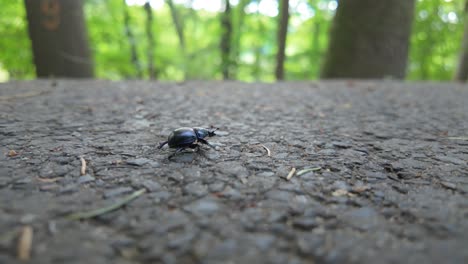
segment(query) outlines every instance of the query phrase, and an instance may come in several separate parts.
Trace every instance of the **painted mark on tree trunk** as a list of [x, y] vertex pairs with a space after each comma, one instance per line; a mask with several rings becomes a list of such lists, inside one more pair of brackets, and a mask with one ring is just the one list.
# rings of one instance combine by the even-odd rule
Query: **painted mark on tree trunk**
[[41, 23], [46, 29], [50, 31], [54, 31], [57, 30], [60, 24], [60, 16], [61, 6], [59, 2], [59, 0], [42, 0], [40, 3], [40, 8], [43, 15], [42, 20], [41, 18]]

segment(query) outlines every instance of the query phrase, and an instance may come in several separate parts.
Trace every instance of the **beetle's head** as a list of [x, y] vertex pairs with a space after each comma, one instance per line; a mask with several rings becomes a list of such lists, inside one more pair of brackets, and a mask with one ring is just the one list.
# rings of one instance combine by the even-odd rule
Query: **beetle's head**
[[193, 128], [198, 138], [201, 139], [208, 137], [216, 136], [215, 131], [219, 129], [217, 128], [213, 130], [209, 130], [204, 128], [198, 127]]

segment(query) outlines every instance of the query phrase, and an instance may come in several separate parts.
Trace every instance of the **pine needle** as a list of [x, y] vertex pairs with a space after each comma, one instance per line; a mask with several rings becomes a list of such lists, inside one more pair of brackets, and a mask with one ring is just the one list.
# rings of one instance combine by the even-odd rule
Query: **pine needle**
[[468, 137], [448, 137], [448, 139], [453, 140], [468, 140]]
[[71, 214], [65, 217], [68, 218], [66, 219], [73, 220], [86, 219], [93, 218], [97, 216], [105, 214], [120, 208], [121, 207], [127, 204], [138, 197], [144, 193], [145, 193], [146, 189], [141, 189], [139, 190], [134, 192], [123, 199], [109, 206], [89, 211], [85, 212], [80, 212]]
[[321, 170], [321, 167], [316, 167], [314, 168], [310, 168], [301, 170], [297, 172], [297, 176], [300, 176], [309, 172]]

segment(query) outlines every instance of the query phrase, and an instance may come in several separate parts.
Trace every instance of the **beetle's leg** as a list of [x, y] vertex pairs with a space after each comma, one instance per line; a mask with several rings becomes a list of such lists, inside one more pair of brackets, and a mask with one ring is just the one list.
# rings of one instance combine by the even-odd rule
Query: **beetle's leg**
[[203, 139], [198, 139], [200, 142], [209, 146], [214, 149], [215, 149], [215, 146], [209, 143], [207, 140]]
[[188, 147], [195, 150], [194, 151], [194, 152], [198, 152], [200, 149], [200, 145], [198, 144], [192, 144]]
[[164, 141], [166, 142], [161, 142], [158, 147], [158, 149], [162, 149], [161, 148], [168, 143], [168, 141]]
[[183, 147], [181, 148], [176, 149], [175, 153], [174, 151], [171, 155], [169, 155], [168, 159], [170, 159], [179, 153], [185, 150], [187, 148]]

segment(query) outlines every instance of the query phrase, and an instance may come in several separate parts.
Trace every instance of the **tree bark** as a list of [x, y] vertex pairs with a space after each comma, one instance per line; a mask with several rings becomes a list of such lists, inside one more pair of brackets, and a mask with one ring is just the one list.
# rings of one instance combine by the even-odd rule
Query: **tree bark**
[[83, 0], [24, 0], [27, 15], [29, 34], [31, 40], [36, 73], [38, 77], [49, 77], [53, 76], [58, 77], [87, 78], [93, 78], [94, 66], [89, 47], [87, 34], [83, 11]]
[[467, 81], [468, 77], [468, 0], [465, 2], [464, 17], [464, 32], [462, 41], [461, 50], [459, 57], [459, 60], [454, 79], [458, 81], [463, 81], [463, 82]]
[[284, 71], [285, 51], [287, 36], [287, 32], [289, 16], [289, 0], [280, 0], [280, 5], [278, 25], [278, 32], [277, 36], [278, 48], [276, 58], [276, 62], [277, 62], [275, 70], [275, 75], [277, 80], [284, 80]]
[[415, 4], [415, 0], [399, 0], [387, 1], [365, 0], [348, 0], [340, 2], [333, 23], [328, 50], [322, 70], [322, 78], [380, 78], [391, 77], [401, 79], [405, 77], [409, 46], [410, 35]]
[[231, 58], [231, 43], [232, 31], [231, 12], [231, 8], [229, 0], [225, 0], [225, 9], [221, 17], [221, 22], [222, 34], [220, 43], [221, 59], [221, 67], [223, 78], [224, 80], [228, 80], [232, 77], [230, 76]]
[[158, 72], [155, 68], [153, 60], [154, 60], [154, 55], [155, 43], [153, 33], [153, 11], [149, 0], [144, 4], [144, 9], [146, 13], [147, 17], [146, 24], [146, 33], [148, 41], [147, 60], [148, 58], [148, 70], [149, 78], [152, 79], [157, 79]]

